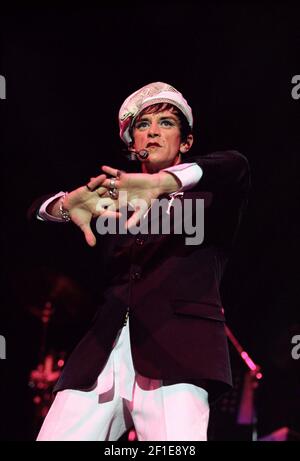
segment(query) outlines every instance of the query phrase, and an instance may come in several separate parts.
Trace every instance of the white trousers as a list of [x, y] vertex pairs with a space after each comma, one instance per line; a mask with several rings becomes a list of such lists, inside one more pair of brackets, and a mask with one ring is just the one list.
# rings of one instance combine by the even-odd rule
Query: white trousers
[[85, 392], [77, 390], [65, 390], [58, 392], [40, 431], [37, 441], [116, 441], [134, 424], [139, 441], [207, 441], [207, 430], [209, 415], [208, 395], [206, 390], [193, 384], [179, 383], [166, 385], [162, 380], [152, 379], [142, 376], [134, 371], [131, 356], [128, 321], [126, 326], [121, 330], [106, 365], [100, 375], [95, 389]]

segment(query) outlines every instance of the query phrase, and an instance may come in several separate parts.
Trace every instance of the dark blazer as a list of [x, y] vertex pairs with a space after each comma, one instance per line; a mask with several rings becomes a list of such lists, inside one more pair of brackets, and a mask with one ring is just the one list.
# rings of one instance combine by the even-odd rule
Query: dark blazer
[[[100, 307], [90, 329], [72, 353], [55, 388], [56, 391], [68, 388], [87, 390], [93, 387], [112, 349], [118, 330], [122, 327], [126, 313], [129, 308], [132, 356], [135, 369], [144, 376], [166, 380], [199, 383], [208, 389], [211, 398], [215, 398], [232, 385], [227, 341], [224, 325], [225, 320], [219, 289], [222, 275], [232, 247], [247, 198], [250, 183], [248, 162], [245, 157], [235, 151], [214, 152], [200, 157], [192, 157], [187, 161], [199, 163], [204, 174], [196, 186], [183, 194], [178, 200], [191, 199], [193, 215], [199, 205], [198, 199], [204, 199], [204, 241], [198, 245], [186, 245], [186, 235], [171, 234], [104, 235], [97, 237], [105, 240], [106, 251], [99, 263], [106, 268], [106, 287]], [[38, 209], [42, 199], [31, 206], [31, 214]], [[146, 218], [151, 220], [151, 211]]]

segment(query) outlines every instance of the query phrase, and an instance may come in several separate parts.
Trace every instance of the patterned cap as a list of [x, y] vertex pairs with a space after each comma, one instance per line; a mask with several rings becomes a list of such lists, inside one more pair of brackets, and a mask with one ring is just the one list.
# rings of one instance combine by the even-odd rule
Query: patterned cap
[[170, 85], [162, 82], [154, 82], [143, 87], [132, 94], [125, 100], [120, 109], [119, 114], [120, 137], [128, 146], [132, 141], [130, 130], [134, 121], [141, 111], [147, 107], [159, 103], [169, 103], [174, 105], [183, 113], [187, 120], [190, 127], [193, 128], [193, 117], [191, 108], [180, 92]]

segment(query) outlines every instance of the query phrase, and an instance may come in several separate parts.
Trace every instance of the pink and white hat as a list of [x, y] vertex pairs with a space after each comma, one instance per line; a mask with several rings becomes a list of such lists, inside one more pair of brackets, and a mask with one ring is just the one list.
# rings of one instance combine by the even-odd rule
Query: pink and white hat
[[130, 129], [135, 119], [143, 109], [151, 105], [159, 103], [170, 103], [177, 107], [185, 116], [191, 128], [193, 127], [193, 119], [192, 110], [185, 99], [180, 92], [170, 85], [162, 82], [154, 82], [143, 87], [132, 94], [123, 102], [119, 112], [119, 117], [120, 137], [127, 145], [131, 143], [132, 139], [130, 133]]

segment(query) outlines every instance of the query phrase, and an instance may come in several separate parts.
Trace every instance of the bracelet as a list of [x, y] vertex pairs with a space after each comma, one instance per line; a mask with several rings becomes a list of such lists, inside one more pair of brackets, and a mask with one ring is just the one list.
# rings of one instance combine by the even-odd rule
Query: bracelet
[[66, 222], [72, 221], [71, 220], [70, 213], [71, 212], [63, 207], [64, 201], [68, 193], [64, 193], [60, 201], [59, 210], [60, 217]]

